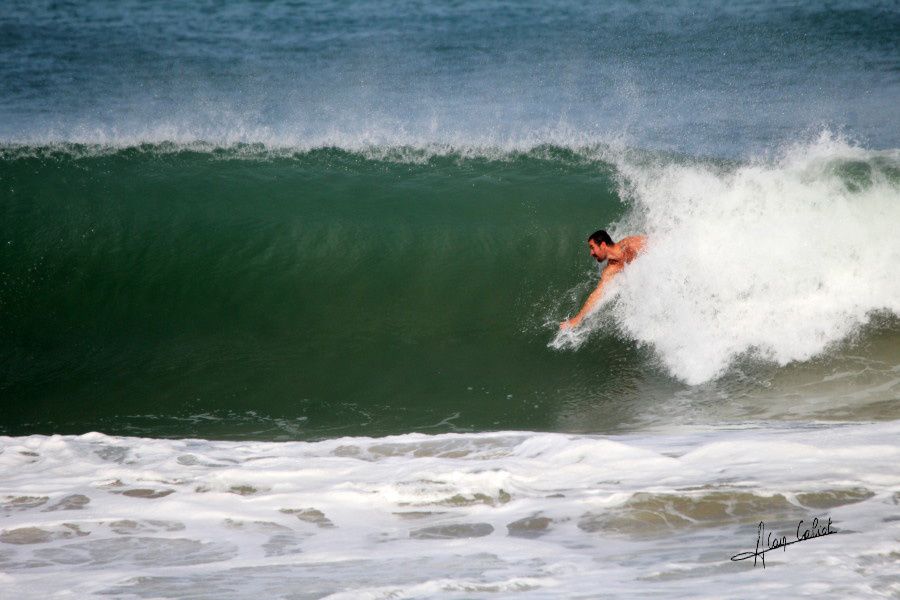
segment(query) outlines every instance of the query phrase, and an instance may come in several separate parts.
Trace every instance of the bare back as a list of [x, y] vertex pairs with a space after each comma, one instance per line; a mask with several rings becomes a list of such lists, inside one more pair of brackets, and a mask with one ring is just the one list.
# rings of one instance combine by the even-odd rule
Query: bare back
[[616, 258], [610, 257], [608, 261], [608, 265], [617, 267], [616, 271], [620, 269], [626, 264], [632, 262], [643, 249], [646, 242], [646, 237], [636, 235], [623, 238], [616, 244], [616, 248], [620, 250], [621, 254], [621, 258]]

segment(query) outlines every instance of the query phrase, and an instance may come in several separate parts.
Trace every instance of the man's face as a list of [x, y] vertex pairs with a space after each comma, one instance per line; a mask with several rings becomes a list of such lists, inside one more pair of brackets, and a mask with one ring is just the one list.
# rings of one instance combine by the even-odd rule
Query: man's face
[[604, 241], [598, 245], [594, 240], [589, 240], [588, 244], [590, 248], [590, 255], [595, 258], [599, 262], [604, 262], [607, 258], [607, 247]]

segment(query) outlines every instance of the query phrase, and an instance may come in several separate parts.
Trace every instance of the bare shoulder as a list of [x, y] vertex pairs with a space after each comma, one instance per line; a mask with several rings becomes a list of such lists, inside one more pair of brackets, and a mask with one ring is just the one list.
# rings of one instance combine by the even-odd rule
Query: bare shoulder
[[635, 236], [624, 237], [619, 243], [625, 246], [627, 252], [633, 258], [644, 249], [646, 242], [646, 236], [640, 235], [633, 235]]

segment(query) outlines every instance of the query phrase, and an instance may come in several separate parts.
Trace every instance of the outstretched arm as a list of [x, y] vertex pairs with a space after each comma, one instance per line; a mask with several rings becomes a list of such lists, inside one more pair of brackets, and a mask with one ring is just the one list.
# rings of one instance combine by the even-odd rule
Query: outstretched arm
[[589, 314], [597, 304], [603, 295], [606, 284], [617, 274], [623, 269], [615, 265], [607, 265], [596, 288], [588, 297], [580, 311], [573, 317], [565, 321], [560, 324], [560, 329], [574, 328], [581, 324], [582, 320]]

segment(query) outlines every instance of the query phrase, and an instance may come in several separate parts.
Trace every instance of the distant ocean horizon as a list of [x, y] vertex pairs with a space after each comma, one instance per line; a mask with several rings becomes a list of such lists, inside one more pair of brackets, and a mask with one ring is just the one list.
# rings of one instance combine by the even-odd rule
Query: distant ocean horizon
[[[763, 589], [836, 598], [900, 595], [900, 443], [900, 237], [900, 10], [888, 2], [578, 3], [420, 2], [13, 2], [0, 9], [0, 489], [0, 584], [12, 597], [235, 598], [590, 598], [750, 596]], [[599, 280], [585, 238], [602, 227], [614, 237], [647, 234], [647, 249], [614, 283], [596, 314], [575, 332], [559, 332]], [[835, 530], [745, 561], [729, 558], [756, 549], [760, 530], [795, 537], [816, 518]]]

